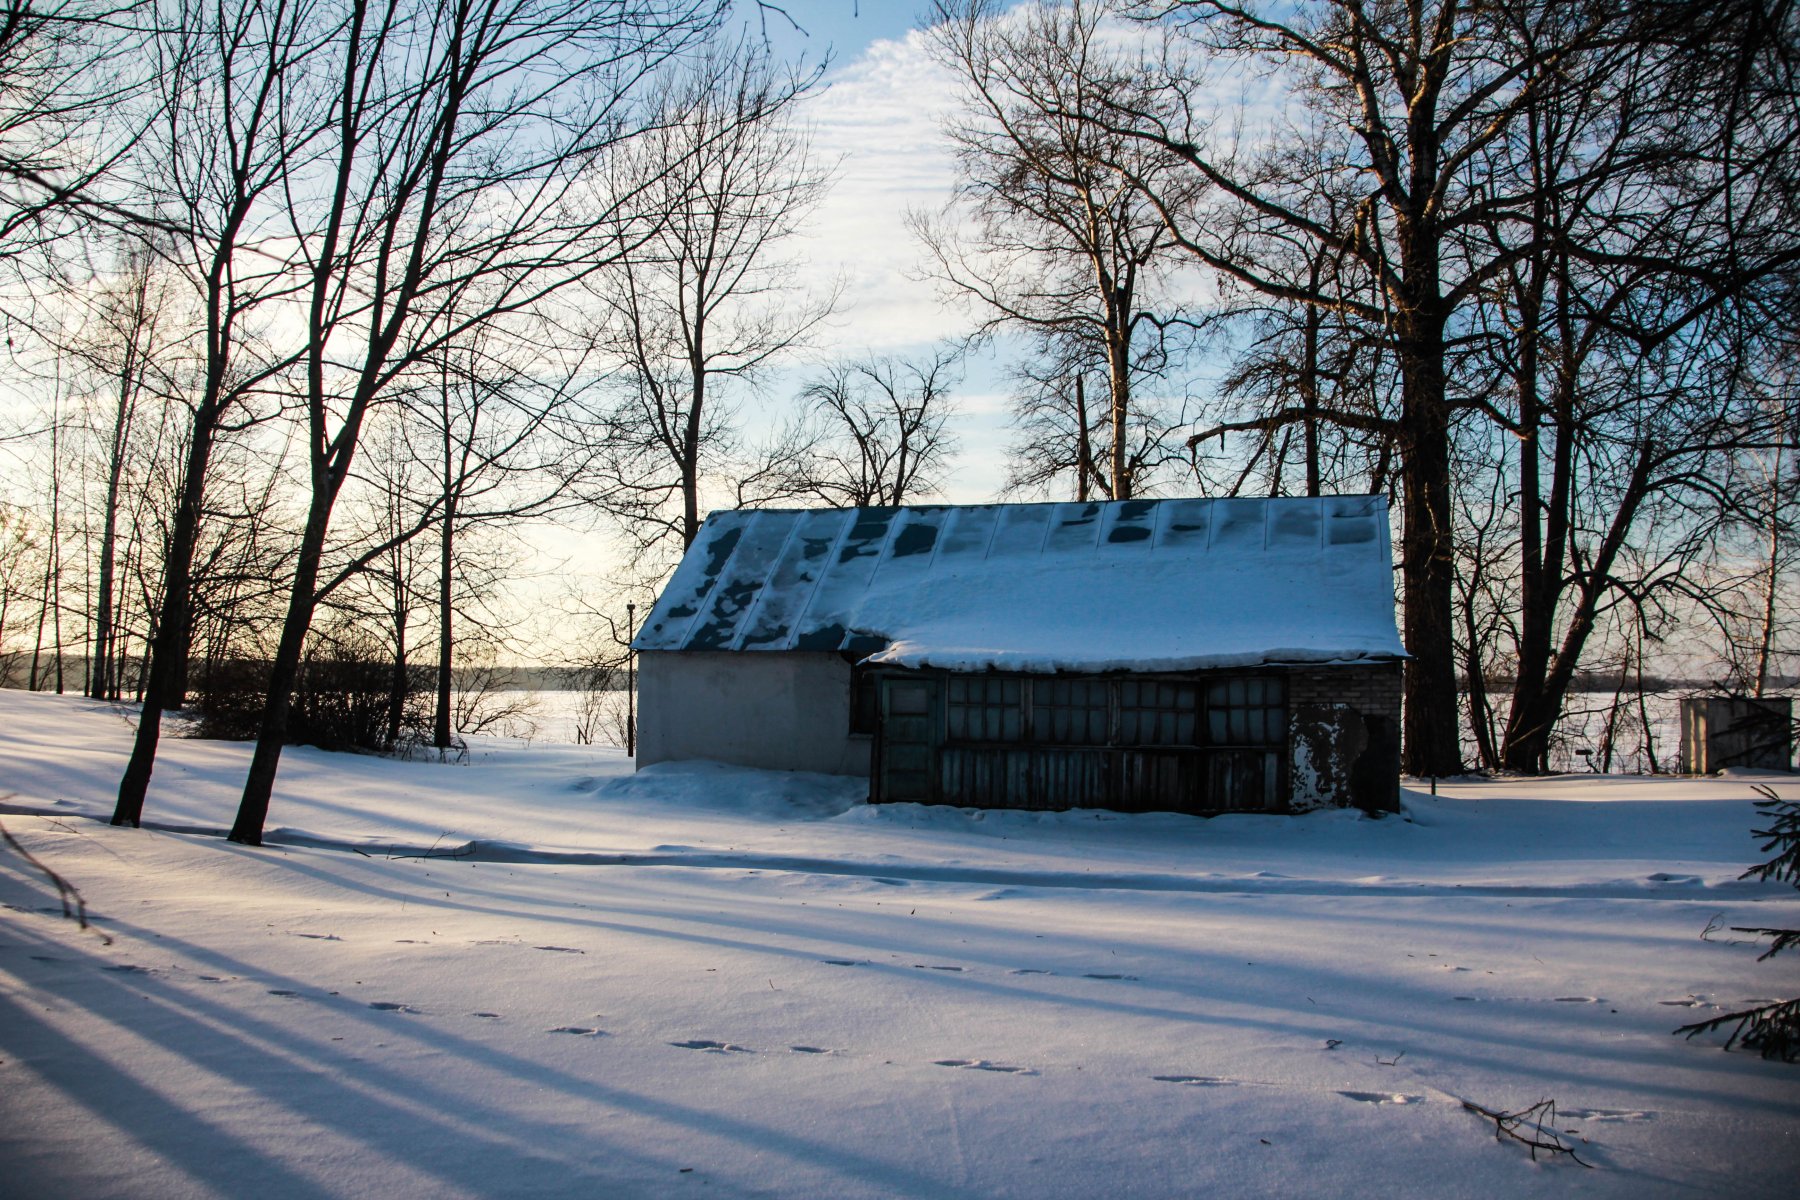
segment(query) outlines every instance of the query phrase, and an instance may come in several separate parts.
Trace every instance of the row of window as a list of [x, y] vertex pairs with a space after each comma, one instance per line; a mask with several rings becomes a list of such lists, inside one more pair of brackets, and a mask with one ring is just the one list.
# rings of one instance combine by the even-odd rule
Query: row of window
[[[1282, 745], [1286, 737], [1285, 681], [1276, 676], [1249, 676], [1209, 681], [1004, 676], [952, 674], [943, 681], [944, 734], [947, 742], [969, 744], [1035, 744], [1069, 746], [1167, 746], [1258, 747]], [[858, 717], [872, 707], [872, 688], [868, 699], [858, 695]], [[875, 712], [866, 712], [869, 730], [873, 730]]]

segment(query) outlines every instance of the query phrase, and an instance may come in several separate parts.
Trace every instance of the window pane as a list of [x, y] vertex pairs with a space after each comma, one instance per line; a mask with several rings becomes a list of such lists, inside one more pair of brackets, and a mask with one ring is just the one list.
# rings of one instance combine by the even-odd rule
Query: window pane
[[1023, 685], [1020, 679], [965, 675], [950, 677], [946, 691], [946, 722], [948, 738], [954, 741], [984, 743], [1021, 740], [1023, 727]]
[[1282, 745], [1286, 737], [1285, 683], [1279, 676], [1246, 676], [1233, 679], [1216, 680], [1207, 684], [1205, 695], [1207, 708], [1206, 739], [1208, 744], [1218, 746], [1263, 747]]
[[1135, 686], [1122, 685], [1119, 721], [1119, 743], [1128, 746], [1192, 745], [1200, 694], [1199, 685], [1161, 680], [1136, 682]]
[[1069, 745], [1106, 745], [1108, 732], [1110, 684], [1106, 681], [1077, 679], [1054, 678], [1034, 680], [1032, 687], [1032, 738], [1039, 743]]

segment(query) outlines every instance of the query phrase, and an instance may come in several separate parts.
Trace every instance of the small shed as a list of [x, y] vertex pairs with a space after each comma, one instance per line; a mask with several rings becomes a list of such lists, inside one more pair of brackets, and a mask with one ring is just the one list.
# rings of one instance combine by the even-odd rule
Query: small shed
[[639, 632], [639, 764], [701, 758], [759, 767], [868, 776], [871, 800], [1050, 809], [1081, 807], [1198, 812], [1298, 811], [1330, 804], [1397, 809], [1402, 647], [1396, 631], [1388, 509], [1380, 496], [1279, 499], [1205, 499], [715, 512], [706, 522]]
[[1728, 767], [1790, 771], [1793, 756], [1792, 737], [1793, 724], [1792, 701], [1788, 698], [1760, 698], [1721, 696], [1684, 697], [1680, 703], [1680, 767], [1684, 773], [1711, 774]]

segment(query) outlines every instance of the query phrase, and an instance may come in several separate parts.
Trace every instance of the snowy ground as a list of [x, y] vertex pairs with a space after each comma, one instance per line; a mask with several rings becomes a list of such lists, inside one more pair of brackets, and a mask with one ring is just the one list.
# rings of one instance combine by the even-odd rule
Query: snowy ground
[[[1458, 784], [1407, 796], [1408, 819], [1052, 815], [864, 805], [844, 781], [700, 767], [631, 775], [618, 751], [489, 741], [458, 766], [289, 751], [262, 851], [223, 842], [247, 747], [166, 740], [142, 832], [102, 824], [129, 740], [127, 719], [101, 704], [0, 691], [0, 821], [32, 853], [81, 887], [95, 921], [88, 933], [59, 918], [54, 892], [13, 852], [0, 858], [0, 1196], [40, 1197], [663, 1196], [1789, 1196], [1800, 1160], [1800, 1069], [1670, 1036], [1673, 1026], [1752, 999], [1796, 993], [1795, 955], [1755, 964], [1757, 949], [1715, 926], [1800, 924], [1796, 890], [1735, 880], [1757, 855], [1748, 782], [1579, 778]], [[1535, 1163], [1461, 1103], [1516, 1110], [1548, 1097], [1589, 1170], [1565, 1158]]]

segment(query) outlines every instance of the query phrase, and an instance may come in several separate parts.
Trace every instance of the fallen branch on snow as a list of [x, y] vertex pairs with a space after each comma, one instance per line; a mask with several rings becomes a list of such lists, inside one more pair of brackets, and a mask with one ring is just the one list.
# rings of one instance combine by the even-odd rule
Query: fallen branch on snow
[[1555, 1128], [1556, 1114], [1554, 1099], [1545, 1099], [1530, 1107], [1513, 1112], [1494, 1111], [1467, 1100], [1462, 1102], [1465, 1109], [1494, 1122], [1497, 1141], [1513, 1140], [1527, 1146], [1534, 1162], [1541, 1150], [1549, 1156], [1566, 1155], [1578, 1164], [1591, 1169], [1592, 1165], [1581, 1159], [1573, 1147], [1564, 1142], [1560, 1132]]

